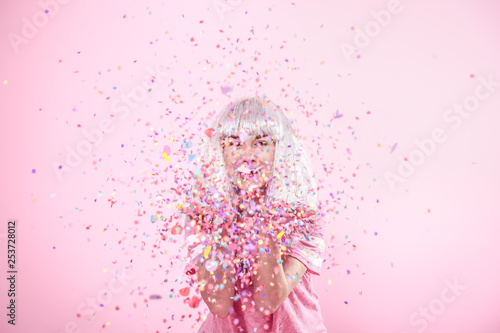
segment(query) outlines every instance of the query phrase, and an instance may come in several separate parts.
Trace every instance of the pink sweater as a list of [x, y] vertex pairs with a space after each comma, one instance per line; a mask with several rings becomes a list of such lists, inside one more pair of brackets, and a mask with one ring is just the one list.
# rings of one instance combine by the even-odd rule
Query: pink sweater
[[[324, 219], [319, 214], [313, 227], [309, 229], [308, 233], [301, 236], [295, 236], [288, 241], [288, 249], [286, 254], [299, 260], [308, 268], [301, 280], [290, 293], [288, 297], [274, 313], [267, 316], [253, 312], [253, 307], [242, 308], [242, 303], [250, 303], [253, 290], [253, 285], [245, 284], [238, 280], [236, 284], [235, 301], [229, 317], [221, 319], [209, 312], [206, 320], [202, 323], [198, 333], [262, 332], [285, 333], [303, 332], [314, 333], [327, 332], [323, 320], [319, 303], [319, 297], [313, 288], [312, 275], [320, 275], [325, 249], [324, 235], [325, 225]], [[202, 256], [205, 246], [192, 231], [186, 229], [188, 247], [188, 261], [185, 267], [185, 272], [192, 270], [194, 263]]]

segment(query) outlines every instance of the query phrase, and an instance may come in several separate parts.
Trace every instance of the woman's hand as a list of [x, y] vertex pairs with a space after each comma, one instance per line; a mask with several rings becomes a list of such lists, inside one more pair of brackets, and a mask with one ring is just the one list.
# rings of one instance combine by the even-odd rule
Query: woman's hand
[[[236, 270], [234, 264], [225, 256], [225, 252], [220, 247], [218, 249], [220, 256], [216, 256], [216, 258], [212, 259], [217, 265], [216, 269], [210, 268], [210, 270], [206, 268], [207, 261], [200, 265], [197, 277], [200, 284], [200, 292], [211, 313], [221, 318], [227, 317], [230, 313], [234, 303], [235, 289], [235, 278]], [[210, 263], [208, 266], [211, 267]]]
[[284, 236], [291, 236], [292, 234], [301, 233], [308, 229], [308, 224], [314, 222], [316, 211], [304, 205], [296, 205], [279, 202], [269, 207], [264, 207], [263, 214], [263, 218], [265, 222], [262, 228], [263, 231], [271, 234], [279, 240]]

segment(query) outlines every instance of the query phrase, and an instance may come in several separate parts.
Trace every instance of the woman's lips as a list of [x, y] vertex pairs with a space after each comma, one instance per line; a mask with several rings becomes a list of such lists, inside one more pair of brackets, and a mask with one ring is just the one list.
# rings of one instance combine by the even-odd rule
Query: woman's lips
[[251, 165], [247, 166], [246, 165], [242, 165], [235, 170], [238, 172], [248, 174], [253, 173], [257, 173], [261, 168], [262, 170], [262, 166]]

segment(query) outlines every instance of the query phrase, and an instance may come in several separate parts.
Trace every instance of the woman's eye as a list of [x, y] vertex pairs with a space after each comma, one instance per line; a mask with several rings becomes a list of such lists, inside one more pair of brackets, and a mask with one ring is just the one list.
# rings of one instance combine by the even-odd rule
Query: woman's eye
[[256, 144], [258, 145], [256, 146], [263, 146], [268, 145], [268, 142], [263, 140], [262, 141], [258, 141]]

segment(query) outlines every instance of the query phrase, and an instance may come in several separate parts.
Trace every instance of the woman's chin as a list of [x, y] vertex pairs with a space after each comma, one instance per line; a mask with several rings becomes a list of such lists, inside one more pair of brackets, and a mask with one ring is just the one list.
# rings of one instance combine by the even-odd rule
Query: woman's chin
[[256, 182], [245, 181], [241, 181], [236, 184], [239, 189], [244, 191], [256, 193], [263, 189], [265, 187], [265, 183], [261, 182], [255, 183]]

